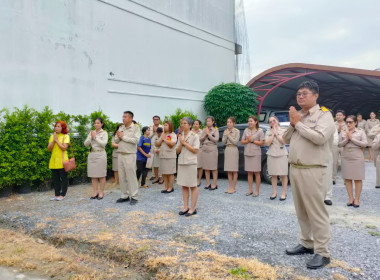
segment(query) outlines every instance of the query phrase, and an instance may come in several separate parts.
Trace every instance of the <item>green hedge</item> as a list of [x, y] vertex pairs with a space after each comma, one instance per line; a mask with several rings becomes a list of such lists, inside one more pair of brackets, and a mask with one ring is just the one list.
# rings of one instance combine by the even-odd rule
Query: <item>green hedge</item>
[[[106, 151], [108, 156], [108, 168], [111, 169], [112, 161], [111, 133], [116, 129], [117, 123], [111, 122], [107, 116], [101, 111], [94, 112], [88, 116], [86, 115], [70, 115], [62, 112], [55, 114], [47, 107], [40, 111], [25, 106], [21, 109], [16, 108], [11, 112], [6, 109], [0, 110], [0, 189], [7, 186], [16, 186], [26, 184], [35, 184], [50, 179], [51, 175], [48, 165], [51, 153], [47, 151], [48, 140], [53, 131], [54, 123], [58, 120], [63, 120], [67, 122], [72, 145], [74, 150], [77, 168], [69, 173], [70, 178], [87, 178], [87, 156], [90, 149], [82, 145], [85, 139], [92, 126], [95, 118], [101, 117], [105, 120], [105, 125], [104, 129], [109, 132], [109, 143], [106, 147]], [[72, 157], [71, 152], [69, 148], [69, 156]], [[75, 131], [78, 135], [74, 136]]]

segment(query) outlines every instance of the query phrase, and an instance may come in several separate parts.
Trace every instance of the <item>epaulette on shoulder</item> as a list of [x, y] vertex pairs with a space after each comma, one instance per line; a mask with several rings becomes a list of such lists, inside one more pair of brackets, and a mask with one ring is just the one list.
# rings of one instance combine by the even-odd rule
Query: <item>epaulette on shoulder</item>
[[258, 130], [262, 130], [263, 129], [259, 127]]
[[139, 126], [136, 122], [135, 127], [139, 127]]
[[319, 108], [324, 112], [330, 111], [326, 108], [327, 107], [322, 106]]

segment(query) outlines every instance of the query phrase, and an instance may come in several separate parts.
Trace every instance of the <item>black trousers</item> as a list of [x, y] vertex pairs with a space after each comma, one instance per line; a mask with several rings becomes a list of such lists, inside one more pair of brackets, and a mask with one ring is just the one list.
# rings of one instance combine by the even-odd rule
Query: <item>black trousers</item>
[[67, 192], [68, 184], [68, 174], [63, 168], [61, 169], [51, 169], [52, 171], [53, 183], [55, 191], [55, 196], [65, 196]]
[[145, 185], [146, 177], [147, 177], [148, 169], [146, 167], [146, 161], [142, 161], [138, 160], [136, 162], [136, 168], [137, 166], [136, 172], [137, 180], [141, 179], [140, 178], [140, 176], [142, 176], [141, 181], [141, 186]]

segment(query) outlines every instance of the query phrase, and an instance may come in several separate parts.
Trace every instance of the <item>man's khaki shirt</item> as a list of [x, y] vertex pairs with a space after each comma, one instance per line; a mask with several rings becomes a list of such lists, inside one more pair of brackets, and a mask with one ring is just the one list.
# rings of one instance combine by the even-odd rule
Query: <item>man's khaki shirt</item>
[[115, 143], [118, 143], [118, 148], [116, 152], [124, 154], [122, 153], [132, 154], [137, 152], [137, 145], [139, 141], [141, 134], [139, 125], [135, 124], [133, 122], [127, 127], [123, 125], [119, 127], [119, 131], [123, 132], [123, 136], [121, 140], [115, 133], [115, 137], [114, 139]]
[[321, 109], [318, 104], [313, 107], [304, 115], [300, 110], [301, 119], [294, 127], [290, 125], [283, 136], [284, 141], [289, 144], [289, 156], [288, 158], [290, 163], [301, 166], [327, 166], [330, 158], [334, 131], [335, 131], [335, 126], [333, 118], [330, 112], [326, 108]]

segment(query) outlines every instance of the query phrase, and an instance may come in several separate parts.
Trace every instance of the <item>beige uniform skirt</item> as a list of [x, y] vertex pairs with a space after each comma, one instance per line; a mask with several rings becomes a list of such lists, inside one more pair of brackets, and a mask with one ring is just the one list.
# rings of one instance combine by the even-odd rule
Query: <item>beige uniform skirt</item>
[[261, 155], [256, 155], [254, 156], [244, 156], [245, 160], [245, 171], [250, 172], [261, 172]]
[[217, 170], [218, 166], [218, 153], [217, 146], [215, 145], [210, 145], [206, 146], [203, 146], [201, 155], [202, 167], [205, 170]]
[[197, 155], [197, 168], [203, 168], [202, 161], [202, 148], [200, 148]]
[[373, 140], [375, 140], [371, 138], [367, 135], [369, 134], [365, 135], [367, 136], [367, 144], [368, 142], [367, 147], [372, 147], [373, 143]]
[[288, 175], [288, 158], [286, 155], [277, 157], [272, 156], [268, 155], [267, 158], [267, 163], [268, 171], [269, 175], [273, 176], [274, 175], [281, 176]]
[[112, 170], [114, 171], [118, 171], [118, 156], [113, 156], [112, 159]]
[[176, 158], [160, 158], [160, 172], [164, 175], [168, 175], [175, 174], [176, 172]]
[[160, 161], [159, 154], [155, 153], [153, 158], [152, 167], [155, 168], [159, 168], [160, 166]]
[[178, 166], [177, 179], [177, 183], [179, 186], [192, 187], [196, 187], [197, 185], [197, 165], [195, 164], [191, 164], [187, 165], [179, 164]]
[[344, 146], [342, 157], [341, 156], [342, 163], [341, 167], [342, 171], [342, 177], [343, 179], [354, 180], [364, 180], [365, 178], [365, 165], [364, 156], [362, 150], [359, 148], [345, 148]]
[[231, 145], [229, 145], [225, 148], [224, 153], [224, 171], [235, 172], [239, 171], [239, 152], [237, 146]]
[[107, 156], [105, 151], [100, 151], [102, 152], [91, 152], [88, 154], [87, 171], [88, 177], [95, 178], [99, 178], [106, 177], [107, 173]]

